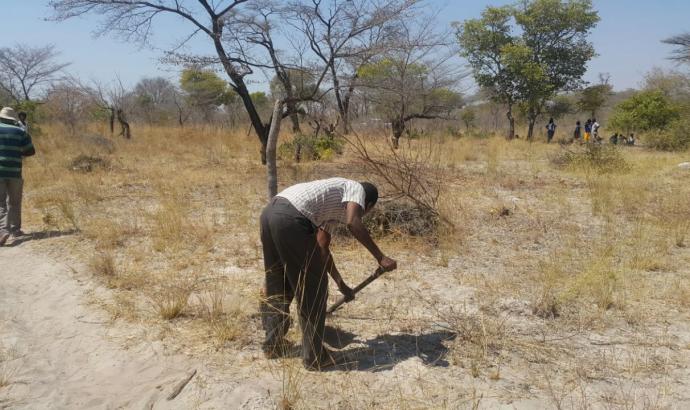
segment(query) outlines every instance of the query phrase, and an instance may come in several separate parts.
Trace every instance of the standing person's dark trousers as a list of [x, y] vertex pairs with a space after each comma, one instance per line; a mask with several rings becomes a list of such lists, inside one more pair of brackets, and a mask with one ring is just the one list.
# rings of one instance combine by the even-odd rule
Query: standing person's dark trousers
[[266, 333], [264, 351], [270, 354], [281, 354], [275, 350], [282, 349], [283, 339], [290, 326], [289, 305], [295, 297], [299, 311], [300, 326], [302, 331], [302, 348], [304, 365], [310, 368], [318, 366], [320, 361], [324, 360], [326, 353], [323, 342], [328, 291], [328, 278], [316, 240], [317, 229], [311, 221], [304, 216], [285, 198], [277, 197], [272, 199], [263, 211], [260, 220], [265, 269], [265, 283], [266, 299], [261, 304], [262, 323]]
[[21, 210], [22, 200], [23, 180], [19, 178], [0, 178], [0, 236], [6, 233], [13, 234], [21, 231]]

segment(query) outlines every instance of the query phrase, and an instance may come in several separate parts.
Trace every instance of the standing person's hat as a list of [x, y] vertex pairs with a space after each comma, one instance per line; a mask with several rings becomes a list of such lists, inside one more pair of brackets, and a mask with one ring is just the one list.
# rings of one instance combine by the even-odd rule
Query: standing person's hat
[[0, 118], [14, 121], [18, 121], [18, 118], [16, 113], [14, 109], [10, 107], [4, 107], [0, 112]]

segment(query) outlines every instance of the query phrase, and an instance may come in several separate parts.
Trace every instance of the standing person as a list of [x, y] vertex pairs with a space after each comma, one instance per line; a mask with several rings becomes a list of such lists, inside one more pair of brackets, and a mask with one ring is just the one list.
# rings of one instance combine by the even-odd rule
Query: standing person
[[18, 115], [18, 119], [19, 127], [23, 129], [24, 131], [28, 133], [29, 131], [27, 120], [27, 113], [25, 112], [19, 112]]
[[550, 143], [554, 136], [557, 127], [555, 123], [553, 118], [550, 118], [548, 124], [546, 125], [547, 133], [547, 143]]
[[378, 199], [378, 192], [375, 186], [365, 182], [361, 183], [343, 178], [333, 178], [298, 184], [285, 189], [270, 201], [261, 214], [260, 227], [265, 269], [265, 292], [266, 300], [261, 303], [262, 324], [266, 333], [263, 349], [268, 358], [283, 355], [286, 344], [284, 338], [290, 326], [289, 309], [292, 300], [296, 298], [302, 335], [302, 357], [304, 366], [313, 371], [338, 364], [323, 344], [328, 286], [326, 271], [330, 274], [342, 294], [351, 301], [354, 297], [354, 291], [347, 286], [336, 267], [329, 249], [332, 230], [335, 224], [346, 224], [353, 236], [370, 252], [385, 271], [397, 269], [397, 262], [384, 255], [373, 240], [362, 221], [362, 217], [373, 208]]
[[579, 141], [582, 136], [581, 129], [581, 122], [578, 120], [576, 123], [575, 129], [573, 133], [573, 139]]
[[36, 154], [30, 137], [18, 124], [19, 119], [12, 108], [6, 107], [0, 110], [0, 246], [3, 246], [10, 237], [15, 238], [25, 235], [21, 230], [21, 210], [23, 186], [22, 171], [22, 158]]
[[587, 119], [587, 120], [584, 126], [584, 131], [585, 129], [584, 136], [584, 141], [585, 143], [589, 143], [590, 141], [592, 128], [592, 124], [591, 119]]
[[600, 142], [601, 138], [599, 136], [599, 131], [600, 125], [597, 121], [595, 117], [592, 120], [592, 135], [595, 142]]

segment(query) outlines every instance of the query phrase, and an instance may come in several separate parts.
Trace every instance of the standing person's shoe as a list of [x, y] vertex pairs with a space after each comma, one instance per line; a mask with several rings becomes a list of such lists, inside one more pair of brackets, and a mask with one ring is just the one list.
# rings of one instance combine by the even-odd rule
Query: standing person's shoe
[[4, 246], [6, 242], [10, 236], [10, 234], [8, 233], [1, 233], [0, 236], [0, 246]]
[[17, 230], [10, 233], [10, 234], [13, 240], [19, 239], [23, 237], [27, 236], [27, 234], [21, 230]]

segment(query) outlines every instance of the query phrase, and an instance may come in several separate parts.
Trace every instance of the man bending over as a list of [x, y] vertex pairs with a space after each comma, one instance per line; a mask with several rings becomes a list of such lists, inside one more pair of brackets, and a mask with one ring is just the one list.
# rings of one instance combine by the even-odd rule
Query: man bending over
[[332, 178], [299, 184], [286, 189], [273, 198], [262, 212], [260, 221], [265, 270], [265, 300], [261, 304], [262, 322], [266, 335], [263, 349], [268, 357], [276, 357], [285, 353], [286, 342], [284, 338], [290, 326], [289, 307], [293, 299], [297, 300], [302, 338], [302, 358], [306, 368], [316, 370], [337, 364], [323, 344], [328, 288], [326, 272], [330, 274], [343, 295], [351, 300], [354, 296], [352, 289], [345, 283], [336, 267], [329, 249], [333, 227], [340, 223], [345, 224], [354, 237], [367, 249], [385, 271], [397, 269], [397, 262], [383, 254], [371, 237], [361, 218], [373, 208], [378, 199], [378, 191], [374, 185], [366, 182], [361, 183], [343, 178]]

